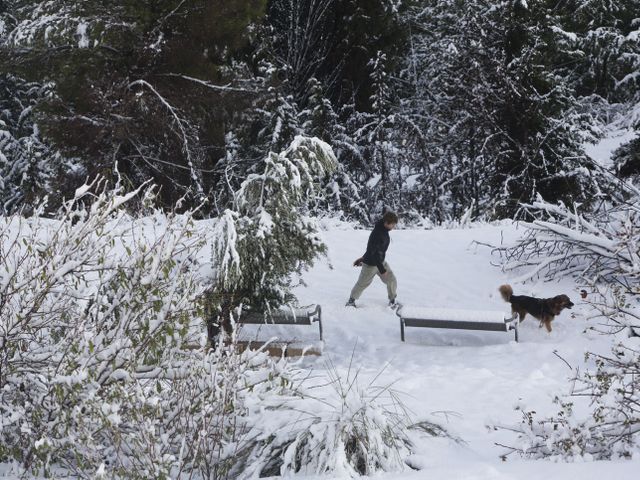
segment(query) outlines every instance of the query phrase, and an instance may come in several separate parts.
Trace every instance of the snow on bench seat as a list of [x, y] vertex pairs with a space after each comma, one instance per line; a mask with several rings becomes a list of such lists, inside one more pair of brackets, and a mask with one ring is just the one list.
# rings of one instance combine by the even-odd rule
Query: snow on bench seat
[[316, 304], [315, 309], [307, 308], [284, 308], [273, 311], [269, 313], [259, 312], [251, 312], [244, 314], [239, 318], [238, 323], [249, 324], [263, 324], [286, 325], [311, 325], [318, 321], [320, 340], [323, 340], [323, 334], [321, 316], [321, 306]]
[[424, 307], [412, 307], [402, 306], [396, 313], [400, 318], [401, 340], [405, 342], [405, 327], [418, 327], [495, 331], [506, 331], [515, 330], [515, 340], [518, 341], [517, 321], [513, 320], [510, 316], [502, 311], [468, 310]]
[[505, 316], [504, 311], [495, 311], [456, 309], [421, 307], [403, 306], [400, 310], [402, 317], [409, 318], [440, 319], [444, 320], [459, 321], [490, 322], [504, 322]]

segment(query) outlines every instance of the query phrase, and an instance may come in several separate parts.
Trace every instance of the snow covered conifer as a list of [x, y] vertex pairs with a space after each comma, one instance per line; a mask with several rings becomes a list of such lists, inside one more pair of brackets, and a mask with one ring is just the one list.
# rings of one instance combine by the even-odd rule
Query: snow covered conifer
[[15, 0], [0, 5], [0, 45], [3, 51], [0, 69], [41, 84], [52, 82], [56, 94], [47, 98], [38, 123], [42, 138], [83, 167], [72, 175], [67, 172], [57, 180], [57, 188], [68, 199], [87, 176], [115, 174], [116, 166], [132, 185], [138, 186], [150, 179], [161, 186], [160, 195], [168, 208], [187, 193], [192, 206], [198, 205], [205, 193], [214, 190], [219, 176], [202, 174], [214, 170], [220, 147], [224, 146], [222, 128], [230, 117], [242, 116], [251, 94], [256, 93], [238, 53], [247, 46], [249, 25], [263, 16], [266, 2], [252, 0], [136, 1], [130, 2], [55, 0], [43, 2]]
[[34, 109], [51, 93], [52, 85], [29, 82], [9, 74], [0, 76], [0, 214], [11, 214], [24, 205], [28, 206], [35, 201], [35, 197], [53, 193], [56, 189], [54, 181], [61, 163], [60, 155], [42, 140], [38, 126], [34, 118]]
[[336, 170], [337, 162], [331, 147], [319, 139], [297, 136], [287, 149], [280, 153], [270, 153], [264, 161], [262, 173], [252, 174], [243, 182], [235, 197], [235, 208], [225, 212], [217, 226], [217, 231], [214, 237], [213, 262], [217, 269], [216, 284], [213, 294], [213, 302], [218, 308], [219, 321], [228, 329], [236, 308], [242, 306], [268, 311], [292, 301], [291, 286], [291, 275], [300, 273], [311, 264], [318, 255], [325, 252], [325, 247], [318, 233], [318, 222], [308, 215], [308, 206], [318, 193], [320, 179]]
[[557, 5], [557, 12], [562, 18], [562, 29], [558, 29], [566, 46], [561, 69], [579, 96], [588, 97], [592, 95], [603, 98], [612, 103], [625, 102], [636, 96], [640, 83], [637, 72], [640, 67], [640, 24], [637, 18], [637, 13], [640, 6], [636, 0], [597, 1], [587, 0], [571, 0]]
[[640, 137], [636, 137], [630, 141], [620, 146], [613, 154], [613, 161], [617, 170], [622, 177], [640, 178]]

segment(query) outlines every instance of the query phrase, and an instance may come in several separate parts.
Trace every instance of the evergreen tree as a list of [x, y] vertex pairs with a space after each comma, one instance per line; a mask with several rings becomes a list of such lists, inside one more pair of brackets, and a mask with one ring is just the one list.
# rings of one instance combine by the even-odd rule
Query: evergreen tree
[[640, 4], [638, 0], [571, 0], [560, 2], [551, 2], [555, 8], [560, 21], [557, 30], [560, 34], [558, 39], [563, 48], [564, 56], [562, 66], [578, 96], [588, 96], [594, 94], [613, 102], [627, 101], [633, 98], [640, 86], [640, 79], [637, 73], [640, 68], [640, 25], [637, 20]]
[[636, 138], [624, 144], [614, 151], [612, 158], [617, 172], [621, 176], [625, 178], [630, 177], [636, 179], [640, 178], [640, 137], [636, 137]]
[[[349, 158], [355, 151], [358, 156], [360, 151], [342, 120], [340, 113], [335, 111], [333, 104], [327, 94], [327, 88], [315, 78], [311, 78], [308, 83], [309, 98], [306, 103], [306, 108], [300, 112], [300, 117], [303, 131], [324, 141], [330, 143], [337, 157], [344, 159]], [[338, 163], [334, 174], [328, 177], [323, 184], [322, 194], [317, 197], [312, 208], [315, 214], [322, 214], [328, 212], [334, 215], [343, 215], [361, 220], [366, 219], [368, 214], [363, 208], [363, 201], [361, 195], [363, 187], [356, 184], [346, 164]]]
[[359, 169], [362, 180], [365, 185], [365, 197], [370, 208], [369, 214], [371, 218], [379, 217], [387, 207], [397, 211], [399, 204], [399, 191], [401, 187], [400, 168], [402, 157], [398, 145], [396, 132], [399, 127], [396, 121], [397, 111], [393, 109], [393, 102], [389, 77], [387, 71], [387, 62], [386, 55], [382, 52], [378, 52], [369, 65], [372, 89], [371, 104], [371, 112], [361, 112], [354, 117], [358, 128], [354, 133], [354, 138], [360, 149], [362, 162]]
[[56, 94], [39, 107], [36, 115], [43, 137], [69, 157], [80, 158], [87, 175], [110, 174], [117, 163], [121, 172], [133, 185], [152, 179], [162, 186], [161, 196], [168, 204], [187, 193], [197, 202], [220, 180], [210, 173], [223, 152], [225, 140], [224, 119], [246, 108], [253, 89], [238, 73], [246, 70], [235, 68], [234, 60], [248, 44], [248, 25], [263, 16], [265, 4], [263, 0], [178, 0], [144, 1], [108, 0], [32, 2], [18, 0], [7, 3], [0, 62], [0, 72], [17, 72], [30, 82], [54, 82]]
[[487, 152], [497, 140], [495, 109], [497, 78], [502, 69], [495, 47], [496, 38], [488, 38], [496, 27], [487, 18], [487, 5], [455, 1], [420, 2], [411, 12], [410, 23], [412, 33], [410, 54], [407, 58], [402, 73], [410, 89], [403, 106], [406, 112], [412, 116], [422, 131], [426, 146], [416, 153], [412, 166], [416, 183], [411, 196], [423, 211], [429, 211], [437, 222], [457, 217], [473, 202], [482, 211], [486, 211], [492, 200], [487, 188], [488, 180], [495, 174]]
[[234, 208], [223, 213], [214, 236], [213, 263], [218, 266], [217, 279], [210, 301], [214, 307], [210, 324], [210, 336], [217, 333], [221, 324], [229, 333], [232, 325], [231, 321], [242, 308], [265, 312], [296, 301], [292, 293], [292, 274], [299, 274], [311, 264], [318, 255], [325, 253], [326, 247], [318, 237], [318, 224], [308, 214], [317, 192], [319, 180], [333, 172], [338, 164], [330, 146], [320, 140], [297, 136], [289, 147], [280, 153], [271, 152], [263, 162], [261, 171], [248, 176], [235, 194]]
[[497, 173], [494, 189], [495, 193], [503, 192], [497, 208], [506, 213], [515, 212], [520, 202], [531, 202], [537, 194], [552, 202], [557, 200], [587, 202], [592, 191], [585, 173], [585, 157], [578, 138], [573, 134], [570, 114], [575, 101], [564, 79], [556, 74], [553, 62], [556, 57], [557, 34], [554, 30], [553, 17], [542, 2], [528, 4], [518, 0], [511, 3], [503, 14], [506, 20], [504, 32], [503, 56], [505, 75], [501, 96], [504, 100], [499, 106], [498, 121], [504, 132], [504, 143], [508, 153], [499, 157], [496, 166]]
[[0, 77], [0, 214], [9, 215], [24, 206], [28, 211], [37, 196], [51, 195], [55, 197], [57, 186], [61, 182], [60, 175], [71, 176], [77, 174], [71, 161], [63, 162], [61, 156], [53, 149], [42, 141], [38, 126], [34, 121], [33, 110], [51, 93], [52, 85], [25, 82], [21, 79], [8, 74]]
[[[265, 47], [260, 50], [263, 71], [271, 73], [266, 82], [276, 90], [277, 106], [263, 101], [258, 107], [264, 115], [261, 121], [255, 123], [266, 132], [291, 132], [281, 140], [286, 143], [296, 132], [323, 138], [335, 147], [340, 165], [335, 176], [325, 187], [332, 200], [319, 202], [329, 208], [341, 208], [349, 215], [362, 219], [373, 213], [363, 211], [363, 198], [370, 194], [361, 191], [363, 184], [372, 179], [374, 170], [388, 170], [380, 155], [385, 141], [381, 139], [376, 150], [368, 149], [372, 115], [382, 118], [379, 113], [374, 114], [373, 99], [379, 92], [380, 84], [374, 86], [375, 79], [369, 74], [379, 51], [384, 58], [389, 51], [393, 61], [380, 62], [379, 72], [392, 69], [398, 58], [397, 54], [402, 48], [404, 34], [395, 2], [374, 0], [273, 0], [269, 4], [268, 24], [263, 27], [261, 36]], [[382, 197], [389, 197], [385, 190], [393, 188], [388, 183], [391, 177], [385, 174], [385, 179], [375, 188], [384, 190]], [[294, 121], [293, 115], [283, 115], [283, 106], [289, 112], [297, 111], [298, 122]], [[263, 150], [275, 147], [257, 139]], [[377, 162], [379, 167], [367, 168], [369, 162]], [[373, 197], [364, 203], [377, 203]], [[370, 156], [374, 150], [378, 158]], [[382, 128], [387, 130], [391, 127], [387, 124]], [[377, 106], [378, 112], [382, 111], [382, 106]]]
[[496, 5], [484, 0], [465, 2], [450, 0], [423, 1], [413, 18], [413, 54], [405, 66], [404, 75], [414, 85], [416, 99], [407, 105], [422, 122], [430, 144], [428, 149], [436, 159], [423, 158], [423, 170], [436, 175], [436, 181], [425, 175], [419, 179], [427, 187], [437, 188], [430, 198], [434, 202], [442, 202], [438, 210], [451, 210], [446, 213], [457, 217], [471, 202], [477, 204], [481, 212], [501, 217], [513, 215], [521, 202], [531, 202], [539, 192], [548, 200], [586, 201], [589, 197], [590, 180], [579, 138], [573, 132], [575, 98], [555, 66], [557, 37], [552, 11], [542, 2], [525, 3], [517, 0]]

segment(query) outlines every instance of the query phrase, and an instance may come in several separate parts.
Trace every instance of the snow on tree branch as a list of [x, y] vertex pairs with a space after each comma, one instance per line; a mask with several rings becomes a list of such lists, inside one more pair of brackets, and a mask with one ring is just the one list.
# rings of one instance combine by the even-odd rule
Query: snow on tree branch
[[330, 146], [317, 138], [296, 137], [289, 147], [279, 154], [271, 152], [264, 161], [262, 173], [249, 175], [234, 195], [235, 209], [224, 212], [218, 223], [212, 251], [212, 261], [216, 270], [215, 287], [210, 296], [223, 298], [221, 316], [215, 323], [229, 326], [231, 311], [242, 305], [266, 311], [292, 301], [291, 288], [291, 274], [299, 273], [310, 265], [317, 256], [326, 250], [320, 237], [317, 221], [308, 215], [309, 205], [318, 193], [321, 180], [336, 169], [337, 161]]
[[498, 249], [503, 257], [503, 268], [507, 271], [524, 271], [517, 280], [522, 281], [538, 276], [549, 278], [565, 275], [576, 275], [593, 282], [603, 279], [610, 279], [622, 275], [637, 278], [640, 274], [640, 213], [632, 206], [605, 207], [594, 215], [578, 213], [577, 209], [572, 210], [563, 204], [550, 204], [540, 200], [524, 207], [548, 220], [541, 219], [522, 223], [527, 233], [515, 244]]

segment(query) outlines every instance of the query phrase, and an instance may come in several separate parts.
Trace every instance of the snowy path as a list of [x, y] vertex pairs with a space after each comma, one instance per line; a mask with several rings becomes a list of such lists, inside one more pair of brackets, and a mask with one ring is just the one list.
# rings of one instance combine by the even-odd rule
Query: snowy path
[[[487, 423], [516, 424], [521, 417], [513, 406], [522, 404], [541, 413], [554, 413], [553, 397], [568, 391], [571, 371], [562, 359], [582, 369], [585, 350], [606, 351], [610, 338], [583, 332], [587, 323], [576, 285], [570, 282], [513, 284], [515, 293], [546, 297], [566, 292], [576, 304], [573, 310], [563, 312], [553, 323], [553, 331], [550, 335], [529, 317], [521, 326], [521, 342], [516, 344], [511, 333], [407, 328], [407, 343], [400, 342], [398, 318], [386, 306], [386, 288], [377, 278], [358, 302], [361, 308], [345, 308], [344, 304], [359, 271], [350, 264], [364, 252], [369, 232], [334, 226], [324, 233], [333, 270], [325, 259], [303, 277], [307, 287], [300, 287], [296, 292], [302, 304], [321, 303], [326, 342], [323, 356], [306, 360], [314, 369], [323, 370], [330, 363], [345, 375], [353, 356], [353, 371], [358, 367], [363, 384], [381, 373], [377, 385], [393, 384], [394, 389], [404, 393], [403, 400], [417, 420], [435, 420], [466, 442], [462, 444], [442, 439], [425, 439], [424, 450], [413, 458], [422, 471], [380, 476], [385, 479], [536, 479], [597, 478], [614, 473], [616, 480], [636, 478], [640, 461], [561, 464], [525, 461], [514, 457], [503, 463], [498, 456], [504, 451], [494, 443], [512, 442], [514, 437], [504, 431], [489, 431]], [[398, 298], [404, 305], [487, 310], [510, 310], [497, 291], [498, 285], [510, 281], [499, 268], [492, 266], [490, 248], [472, 245], [473, 240], [495, 244], [519, 235], [514, 225], [504, 225], [458, 230], [402, 230], [392, 232], [392, 241], [387, 258], [399, 280]], [[295, 330], [301, 338], [312, 338], [316, 332]], [[277, 333], [286, 338], [293, 330], [282, 329]]]

